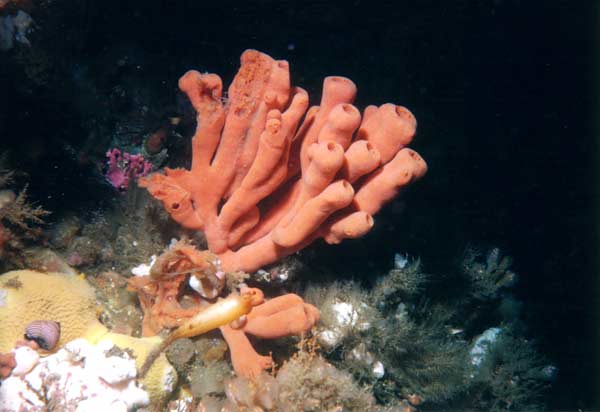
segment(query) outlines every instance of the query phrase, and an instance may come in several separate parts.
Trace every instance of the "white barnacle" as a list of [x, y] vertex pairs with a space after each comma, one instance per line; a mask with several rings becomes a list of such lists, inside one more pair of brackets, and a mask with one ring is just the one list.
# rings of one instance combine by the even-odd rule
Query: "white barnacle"
[[131, 269], [132, 274], [136, 276], [148, 276], [150, 273], [152, 267], [156, 261], [157, 260], [157, 256], [156, 255], [152, 255], [150, 259], [150, 263], [148, 264], [143, 263]]

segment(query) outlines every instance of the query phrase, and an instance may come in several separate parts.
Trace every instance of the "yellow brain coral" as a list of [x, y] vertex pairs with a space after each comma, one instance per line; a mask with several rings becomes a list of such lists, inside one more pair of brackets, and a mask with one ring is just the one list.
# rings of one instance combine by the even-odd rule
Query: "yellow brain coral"
[[44, 273], [27, 270], [9, 272], [0, 276], [0, 323], [2, 331], [0, 335], [0, 352], [7, 352], [13, 348], [16, 340], [23, 338], [26, 325], [33, 320], [53, 320], [61, 323], [61, 336], [57, 348], [74, 339], [82, 337], [87, 338], [93, 341], [100, 335], [106, 333], [106, 329], [98, 321], [96, 317], [96, 302], [93, 288], [83, 278], [57, 273]]
[[[0, 276], [0, 353], [9, 351], [14, 347], [16, 339], [22, 339], [26, 325], [33, 320], [53, 320], [61, 323], [61, 337], [56, 349], [57, 350], [66, 343], [77, 338], [84, 338], [94, 344], [101, 340], [108, 339], [118, 347], [131, 349], [136, 357], [136, 364], [139, 368], [151, 350], [162, 342], [160, 338], [138, 338], [109, 332], [96, 318], [97, 308], [94, 290], [88, 282], [81, 277], [59, 273], [45, 273], [27, 270], [8, 272]], [[175, 371], [162, 353], [143, 380], [143, 386], [149, 393], [151, 401], [154, 405], [163, 405], [170, 396], [177, 383], [177, 376]]]

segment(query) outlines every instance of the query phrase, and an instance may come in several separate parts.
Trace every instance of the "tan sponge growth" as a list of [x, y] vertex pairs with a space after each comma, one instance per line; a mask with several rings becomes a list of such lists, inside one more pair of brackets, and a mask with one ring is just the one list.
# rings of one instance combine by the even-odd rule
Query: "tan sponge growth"
[[101, 335], [106, 334], [106, 328], [100, 324], [96, 317], [96, 301], [94, 291], [87, 281], [80, 277], [58, 273], [44, 273], [27, 270], [7, 272], [0, 276], [0, 352], [10, 351], [14, 346], [17, 339], [23, 338], [26, 325], [33, 320], [53, 320], [61, 323], [61, 336], [57, 349], [72, 340], [83, 337], [93, 342]]

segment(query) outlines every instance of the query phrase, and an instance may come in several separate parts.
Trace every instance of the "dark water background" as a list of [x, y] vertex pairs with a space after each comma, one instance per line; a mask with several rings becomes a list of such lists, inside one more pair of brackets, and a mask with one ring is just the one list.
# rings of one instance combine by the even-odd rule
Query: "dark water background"
[[428, 175], [406, 193], [403, 213], [390, 206], [376, 217], [377, 227], [366, 239], [322, 250], [323, 265], [347, 274], [388, 269], [395, 251], [421, 257], [428, 273], [442, 273], [455, 264], [467, 243], [484, 248], [496, 245], [515, 259], [514, 269], [521, 276], [517, 294], [525, 304], [523, 312], [531, 336], [538, 340], [542, 350], [561, 370], [549, 403], [555, 409], [599, 408], [598, 345], [594, 331], [599, 325], [597, 252], [598, 185], [594, 164], [598, 159], [598, 136], [593, 123], [600, 109], [594, 102], [595, 79], [600, 71], [594, 65], [599, 13], [593, 2], [559, 1], [437, 1], [397, 2], [349, 1], [337, 7], [328, 2], [284, 2], [124, 1], [64, 1], [63, 16], [46, 18], [55, 30], [45, 33], [65, 65], [64, 84], [55, 84], [51, 94], [22, 94], [14, 84], [16, 77], [10, 70], [0, 69], [0, 139], [22, 157], [23, 168], [30, 173], [30, 193], [48, 209], [87, 207], [105, 194], [92, 183], [86, 170], [64, 153], [64, 141], [77, 148], [89, 133], [89, 110], [98, 100], [87, 101], [83, 92], [73, 92], [77, 77], [77, 62], [86, 62], [96, 78], [115, 76], [115, 57], [126, 55], [135, 63], [127, 77], [147, 86], [158, 98], [174, 102], [178, 77], [189, 68], [219, 73], [228, 84], [238, 67], [238, 57], [245, 48], [255, 48], [291, 63], [293, 82], [307, 89], [313, 99], [319, 95], [322, 77], [335, 74], [350, 77], [359, 87], [357, 107], [390, 101], [410, 107], [420, 124], [413, 146], [429, 163]]

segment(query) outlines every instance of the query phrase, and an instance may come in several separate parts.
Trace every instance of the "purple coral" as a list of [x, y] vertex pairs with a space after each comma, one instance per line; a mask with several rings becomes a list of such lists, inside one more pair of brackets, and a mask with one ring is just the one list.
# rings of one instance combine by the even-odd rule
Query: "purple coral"
[[107, 169], [104, 176], [111, 185], [118, 190], [123, 191], [128, 188], [130, 181], [146, 175], [152, 170], [152, 164], [148, 161], [140, 154], [132, 154], [113, 148], [106, 153], [107, 159]]

